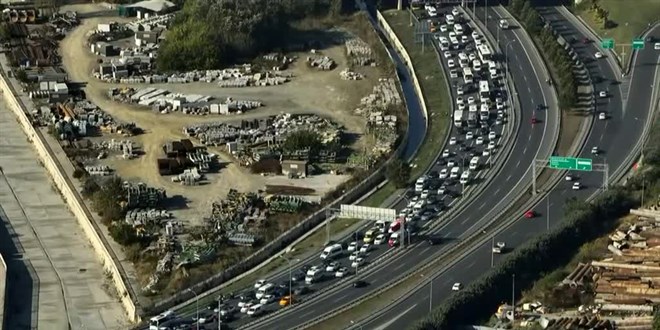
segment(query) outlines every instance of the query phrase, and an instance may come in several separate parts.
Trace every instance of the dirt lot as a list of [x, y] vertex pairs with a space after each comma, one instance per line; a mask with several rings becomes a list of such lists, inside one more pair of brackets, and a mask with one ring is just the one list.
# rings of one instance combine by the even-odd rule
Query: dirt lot
[[[352, 133], [361, 133], [365, 126], [365, 119], [352, 113], [361, 98], [369, 94], [377, 81], [378, 74], [375, 68], [363, 68], [358, 71], [367, 75], [366, 81], [344, 81], [339, 78], [339, 72], [346, 66], [345, 49], [339, 46], [323, 50], [323, 54], [329, 56], [338, 62], [338, 67], [327, 73], [308, 68], [304, 62], [305, 54], [298, 54], [301, 60], [295, 63], [290, 70], [294, 75], [293, 81], [280, 86], [240, 88], [221, 88], [212, 83], [170, 84], [148, 85], [152, 87], [159, 87], [175, 92], [200, 94], [221, 97], [230, 96], [237, 99], [262, 101], [266, 106], [241, 115], [223, 116], [194, 116], [177, 113], [160, 114], [109, 100], [106, 95], [109, 88], [117, 86], [96, 80], [90, 75], [98, 60], [85, 45], [87, 33], [96, 27], [98, 23], [128, 21], [124, 18], [100, 16], [86, 19], [60, 43], [60, 54], [71, 81], [87, 83], [86, 92], [87, 98], [118, 119], [135, 123], [147, 133], [132, 139], [145, 150], [145, 155], [135, 160], [108, 159], [107, 163], [117, 170], [119, 175], [128, 179], [137, 179], [148, 184], [166, 188], [169, 196], [182, 195], [189, 205], [175, 215], [183, 220], [192, 216], [196, 218], [209, 208], [198, 209], [223, 196], [231, 188], [243, 191], [252, 191], [263, 188], [265, 184], [285, 184], [309, 187], [323, 193], [349, 178], [344, 176], [328, 175], [312, 179], [294, 180], [248, 174], [245, 169], [231, 163], [231, 159], [222, 156], [223, 167], [220, 172], [209, 177], [210, 184], [196, 187], [183, 186], [170, 182], [169, 177], [162, 177], [157, 173], [156, 161], [162, 154], [161, 146], [169, 140], [183, 138], [182, 127], [196, 122], [247, 119], [287, 112], [292, 113], [314, 113], [329, 117], [342, 124]], [[81, 12], [94, 11], [96, 4], [72, 6], [66, 9]], [[220, 150], [210, 150], [216, 154]], [[145, 84], [133, 87], [146, 87]]]

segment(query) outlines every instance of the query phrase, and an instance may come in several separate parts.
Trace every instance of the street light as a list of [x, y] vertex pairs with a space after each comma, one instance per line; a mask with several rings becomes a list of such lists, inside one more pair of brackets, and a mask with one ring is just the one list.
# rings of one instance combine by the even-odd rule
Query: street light
[[[428, 276], [429, 282], [429, 313], [433, 312], [432, 311], [433, 303], [432, 299], [433, 293], [433, 278], [429, 277]], [[427, 277], [423, 274], [421, 274], [421, 277]]]
[[187, 290], [194, 294], [195, 298], [196, 312], [196, 329], [199, 330], [199, 313], [198, 298], [198, 294], [190, 288]]
[[[288, 265], [289, 277], [289, 305], [293, 305], [292, 286], [292, 261], [298, 261], [301, 259], [297, 259], [293, 260], [289, 258], [284, 255], [280, 255], [279, 257], [287, 261]], [[284, 253], [289, 253], [291, 249], [287, 249]]]

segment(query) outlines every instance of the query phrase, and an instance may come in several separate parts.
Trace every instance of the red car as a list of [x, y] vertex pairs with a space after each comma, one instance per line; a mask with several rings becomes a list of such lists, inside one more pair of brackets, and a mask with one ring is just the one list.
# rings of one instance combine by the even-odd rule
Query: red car
[[529, 210], [524, 213], [524, 217], [528, 219], [534, 218], [536, 215], [534, 211], [533, 210]]
[[583, 38], [582, 39], [582, 43], [584, 44], [588, 44], [591, 40], [589, 38], [585, 37]]
[[538, 121], [536, 117], [532, 117], [531, 120], [531, 124], [533, 125], [537, 123], [538, 123]]

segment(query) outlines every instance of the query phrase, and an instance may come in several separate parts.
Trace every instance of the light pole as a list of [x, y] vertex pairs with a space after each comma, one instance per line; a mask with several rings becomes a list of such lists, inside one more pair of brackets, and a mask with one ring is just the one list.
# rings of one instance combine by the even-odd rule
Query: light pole
[[[430, 276], [429, 279], [429, 313], [433, 312], [432, 311], [433, 305], [432, 295], [433, 297], [433, 280]], [[425, 275], [421, 273], [421, 277], [425, 277]]]
[[199, 313], [198, 298], [198, 294], [190, 288], [187, 290], [194, 294], [195, 298], [196, 312], [196, 329], [199, 330]]
[[293, 305], [292, 290], [292, 272], [291, 259], [283, 255], [280, 255], [280, 258], [282, 258], [287, 261], [288, 265], [289, 277], [289, 296], [290, 302], [289, 300], [289, 305]]
[[547, 207], [546, 213], [547, 227], [547, 231], [549, 231], [550, 227], [550, 210], [549, 195], [547, 198], [547, 203], [546, 207]]
[[515, 274], [516, 273], [512, 274], [512, 316], [511, 321], [514, 321], [515, 319]]
[[491, 269], [494, 265], [494, 255], [495, 239], [493, 235], [492, 239], [491, 250]]

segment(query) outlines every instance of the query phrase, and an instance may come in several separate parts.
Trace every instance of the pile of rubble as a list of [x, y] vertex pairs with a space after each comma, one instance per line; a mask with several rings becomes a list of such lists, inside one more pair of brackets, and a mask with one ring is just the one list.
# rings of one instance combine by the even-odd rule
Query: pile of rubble
[[46, 25], [51, 27], [63, 34], [79, 25], [80, 21], [75, 11], [68, 11], [64, 13], [54, 13], [49, 19]]
[[125, 136], [132, 136], [140, 132], [135, 123], [125, 123], [117, 121], [110, 115], [105, 112], [89, 101], [83, 99], [83, 101], [60, 103], [50, 106], [41, 106], [37, 114], [38, 118], [51, 124], [60, 138], [65, 139], [72, 137], [83, 137], [88, 135], [88, 129], [92, 128], [104, 133], [116, 133]]
[[336, 62], [327, 56], [317, 57], [308, 56], [307, 59], [307, 63], [312, 67], [317, 68], [320, 70], [325, 71], [332, 70], [336, 66]]
[[164, 89], [148, 88], [137, 89], [133, 88], [112, 88], [108, 94], [113, 100], [128, 103], [132, 103], [151, 107], [153, 111], [157, 111], [161, 113], [168, 113], [174, 111], [181, 111], [182, 113], [199, 115], [241, 113], [263, 106], [261, 102], [257, 101], [243, 100], [235, 100], [229, 97], [224, 100], [216, 100], [210, 96], [191, 94], [172, 93]]
[[85, 170], [89, 175], [94, 176], [108, 176], [112, 174], [113, 172], [111, 168], [109, 166], [105, 165], [97, 165], [95, 166], [85, 166]]
[[352, 71], [347, 68], [340, 72], [340, 75], [341, 79], [346, 80], [360, 80], [364, 78], [364, 76], [363, 74]]
[[182, 173], [174, 176], [171, 179], [172, 182], [179, 182], [183, 185], [191, 186], [196, 185], [201, 181], [204, 177], [199, 171], [197, 167], [186, 169]]
[[305, 206], [306, 202], [305, 200], [299, 197], [295, 196], [286, 196], [277, 195], [271, 196], [268, 200], [268, 206], [272, 212], [287, 213], [297, 213]]
[[126, 223], [135, 227], [155, 224], [156, 225], [162, 225], [162, 220], [172, 219], [172, 214], [164, 210], [152, 208], [146, 209], [136, 209], [128, 210], [125, 216], [125, 221]]
[[254, 193], [241, 193], [231, 188], [225, 199], [212, 204], [211, 216], [207, 220], [209, 225], [224, 235], [229, 236], [231, 234], [235, 235], [240, 233], [250, 236], [255, 240], [254, 235], [248, 234], [248, 228], [256, 226], [260, 226], [262, 222], [266, 220], [268, 215], [268, 210], [262, 198], [258, 195]]
[[164, 14], [166, 15], [161, 15], [149, 17], [132, 21], [126, 24], [125, 27], [135, 32], [142, 31], [149, 31], [159, 27], [167, 28], [170, 23], [174, 17], [174, 14]]
[[[133, 141], [129, 140], [118, 140], [113, 139], [109, 140], [105, 140], [95, 144], [95, 149], [106, 150], [116, 152], [121, 152], [124, 159], [132, 159], [136, 157], [135, 149], [137, 149], [134, 145]], [[106, 157], [107, 153], [103, 152], [99, 155], [98, 159], [102, 159]]]
[[293, 63], [298, 57], [290, 57], [276, 53], [270, 53], [272, 54], [267, 54], [262, 57], [265, 60], [273, 63], [274, 64], [270, 69], [273, 71], [279, 71], [284, 70], [288, 68], [289, 64]]
[[367, 43], [358, 38], [347, 40], [345, 44], [347, 54], [354, 65], [365, 66], [372, 65], [370, 66], [375, 66], [376, 64], [372, 50]]
[[342, 132], [340, 126], [328, 120], [315, 115], [303, 115], [281, 114], [280, 115], [263, 118], [256, 120], [244, 120], [238, 125], [234, 125], [220, 122], [212, 123], [203, 123], [190, 126], [184, 128], [184, 133], [189, 137], [197, 138], [202, 144], [209, 146], [222, 146], [231, 142], [235, 142], [248, 146], [261, 143], [265, 143], [277, 145], [285, 141], [287, 135], [293, 132], [303, 130], [309, 130], [317, 132], [321, 134], [323, 143], [328, 143], [338, 141]]
[[124, 188], [126, 192], [126, 209], [143, 208], [151, 208], [156, 206], [166, 199], [166, 194], [165, 189], [149, 187], [146, 184], [142, 183], [133, 184], [128, 182], [124, 182]]

